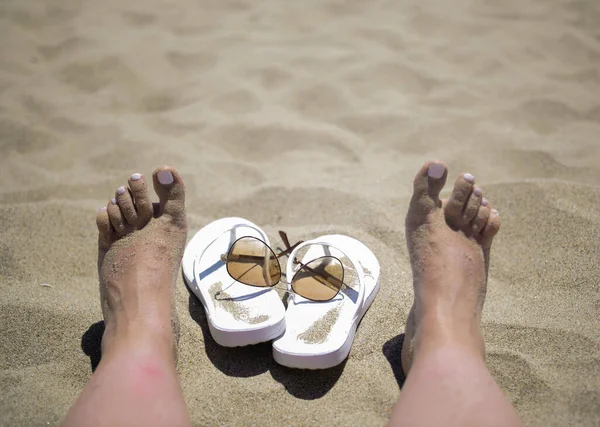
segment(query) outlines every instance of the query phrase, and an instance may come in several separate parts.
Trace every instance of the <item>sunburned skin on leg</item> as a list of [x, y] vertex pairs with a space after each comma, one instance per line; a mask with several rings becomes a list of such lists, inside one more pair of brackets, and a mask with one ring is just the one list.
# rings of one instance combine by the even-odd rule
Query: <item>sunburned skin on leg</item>
[[132, 367], [130, 365], [131, 379], [131, 385], [133, 394], [139, 398], [149, 398], [158, 390], [164, 387], [167, 378], [171, 373], [164, 364], [159, 363], [151, 357], [147, 357], [141, 356]]
[[98, 248], [98, 266], [101, 304], [105, 322], [105, 330], [102, 342], [102, 359], [90, 381], [64, 421], [64, 426], [165, 426], [189, 426], [189, 419], [176, 371], [178, 322], [174, 303], [175, 285], [187, 236], [187, 224], [185, 210], [185, 189], [182, 178], [176, 170], [170, 167], [161, 167], [153, 173], [153, 185], [160, 202], [153, 204], [149, 196], [145, 178], [139, 173], [132, 174], [127, 186], [119, 187], [107, 205], [98, 211], [96, 220], [99, 231]]

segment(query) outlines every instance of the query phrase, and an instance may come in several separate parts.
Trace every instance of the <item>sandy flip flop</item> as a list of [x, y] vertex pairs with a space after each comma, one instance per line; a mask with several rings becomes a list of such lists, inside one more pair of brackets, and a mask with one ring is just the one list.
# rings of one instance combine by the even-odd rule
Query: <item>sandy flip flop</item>
[[[301, 253], [306, 252], [299, 261], [303, 265], [325, 256], [335, 257], [342, 262], [344, 273], [344, 285], [338, 294], [329, 301], [313, 301], [290, 291], [286, 316], [286, 330], [283, 336], [273, 342], [273, 358], [280, 364], [289, 367], [307, 369], [326, 369], [340, 364], [349, 354], [357, 327], [378, 292], [380, 268], [378, 261], [370, 249], [358, 240], [342, 235], [327, 235], [301, 244], [290, 255], [287, 266], [287, 277], [290, 282], [294, 282], [294, 277], [300, 265], [294, 260]], [[293, 285], [287, 285], [291, 291]]]
[[182, 267], [186, 284], [202, 303], [205, 309], [211, 334], [218, 344], [229, 347], [243, 346], [271, 340], [282, 334], [285, 328], [285, 308], [276, 290], [272, 288], [259, 288], [246, 285], [235, 280], [227, 272], [225, 263], [221, 259], [222, 254], [226, 254], [235, 241], [241, 237], [250, 236], [258, 238], [269, 244], [268, 236], [257, 226], [251, 222], [241, 218], [225, 218], [210, 223], [199, 231], [188, 244], [185, 250], [182, 262]]

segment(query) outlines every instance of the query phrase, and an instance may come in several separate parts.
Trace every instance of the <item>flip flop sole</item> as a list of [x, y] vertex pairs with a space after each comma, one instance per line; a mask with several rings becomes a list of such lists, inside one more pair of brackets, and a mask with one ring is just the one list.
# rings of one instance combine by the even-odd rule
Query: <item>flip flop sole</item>
[[[287, 367], [306, 369], [327, 369], [342, 363], [349, 355], [359, 323], [377, 295], [379, 288], [380, 267], [376, 257], [368, 247], [361, 242], [348, 236], [336, 235], [328, 235], [314, 240], [329, 243], [357, 261], [365, 272], [365, 295], [361, 305], [358, 300], [358, 293], [353, 289], [348, 290], [341, 299], [337, 297], [327, 302], [311, 302], [300, 297], [298, 302], [290, 300], [286, 317], [287, 329], [284, 335], [273, 342], [273, 355], [276, 362]], [[323, 255], [323, 249], [311, 252], [309, 250], [302, 259], [303, 263]], [[343, 254], [332, 249], [332, 255], [343, 258]]]
[[258, 226], [242, 218], [225, 218], [213, 222], [199, 230], [186, 247], [182, 262], [183, 275], [187, 286], [200, 301], [205, 310], [211, 335], [218, 344], [228, 347], [244, 346], [272, 340], [282, 334], [285, 329], [285, 309], [277, 292], [271, 288], [260, 288], [248, 286], [236, 281], [227, 273], [225, 264], [221, 261], [220, 256], [228, 251], [233, 242], [243, 236], [257, 237], [269, 244], [268, 237]]

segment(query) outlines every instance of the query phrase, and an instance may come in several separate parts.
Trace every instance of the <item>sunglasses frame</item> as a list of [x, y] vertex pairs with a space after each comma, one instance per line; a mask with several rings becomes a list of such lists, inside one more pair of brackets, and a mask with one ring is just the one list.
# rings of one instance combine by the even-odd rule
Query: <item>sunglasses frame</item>
[[[325, 255], [314, 259], [305, 264], [297, 263], [298, 265], [297, 270], [289, 283], [287, 282], [285, 283], [290, 285], [291, 289], [289, 290], [295, 294], [301, 296], [306, 299], [311, 301], [318, 302], [325, 302], [333, 300], [340, 293], [343, 288], [348, 286], [344, 283], [345, 273], [345, 268], [343, 264], [340, 259], [334, 256], [330, 255]], [[342, 277], [340, 281], [342, 285], [338, 288], [336, 293], [330, 298], [326, 300], [318, 300], [310, 298], [300, 294], [293, 290], [293, 286], [294, 280], [303, 268], [305, 268], [310, 271], [312, 270], [308, 266], [308, 264], [324, 258], [327, 258], [336, 260], [342, 268]]]
[[[268, 245], [261, 239], [254, 236], [244, 236], [235, 240], [228, 250], [227, 254], [221, 255], [221, 261], [225, 263], [227, 271], [230, 277], [239, 282], [245, 285], [254, 287], [263, 288], [270, 288], [276, 286], [281, 280], [281, 265], [279, 262], [279, 255], [275, 254], [272, 248]], [[255, 239], [261, 243], [269, 250], [271, 254], [275, 256], [274, 260], [277, 262], [279, 272], [279, 276], [278, 280], [270, 285], [266, 286], [255, 285], [244, 282], [233, 276], [229, 270], [228, 263], [237, 261], [237, 259], [233, 259], [231, 252], [235, 247], [236, 243], [245, 239]], [[257, 259], [264, 259], [264, 257], [260, 256], [256, 256]], [[252, 256], [247, 256], [250, 258], [255, 258]], [[250, 269], [255, 268], [251, 267]]]
[[[278, 254], [263, 240], [254, 236], [243, 236], [235, 240], [229, 248], [227, 253], [221, 255], [220, 260], [226, 264], [235, 260], [230, 259], [231, 252], [237, 242], [243, 239], [250, 238], [257, 240], [266, 246], [274, 256], [279, 268], [279, 280], [270, 286], [261, 286], [249, 284], [240, 281], [231, 275], [228, 268], [227, 272], [231, 278], [247, 286], [259, 288], [275, 288], [280, 282], [290, 286], [286, 291], [300, 296], [308, 300], [316, 302], [325, 302], [333, 300], [347, 286], [344, 282], [345, 274], [345, 267], [339, 258], [331, 255], [325, 255], [314, 259], [303, 265], [296, 257], [293, 261], [297, 266], [291, 281], [285, 281], [281, 279], [281, 264], [278, 262], [280, 257], [290, 255], [293, 250], [298, 246], [304, 242], [300, 241], [291, 246], [285, 232], [279, 230], [279, 234], [286, 248]], [[341, 281], [342, 285], [332, 297], [326, 300], [316, 300], [297, 293], [293, 289], [293, 282], [299, 272], [304, 268], [310, 271], [308, 264], [323, 258], [332, 258], [338, 262], [342, 268], [342, 277]]]

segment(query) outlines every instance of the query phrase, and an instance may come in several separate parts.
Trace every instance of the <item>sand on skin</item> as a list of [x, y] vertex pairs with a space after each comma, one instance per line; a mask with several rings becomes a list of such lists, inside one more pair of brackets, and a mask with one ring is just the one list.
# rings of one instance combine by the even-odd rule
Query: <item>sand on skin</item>
[[452, 176], [464, 170], [472, 173], [502, 214], [503, 226], [493, 249], [484, 325], [490, 370], [529, 426], [594, 426], [600, 423], [599, 267], [600, 239], [600, 4], [592, 0], [493, 2], [458, 0], [449, 8], [447, 2], [320, 1], [306, 2], [195, 1], [126, 3], [115, 1], [4, 1], [0, 7], [0, 123], [0, 425], [57, 425], [91, 375], [101, 317], [97, 285], [95, 212], [134, 171], [148, 174], [160, 163], [174, 164], [187, 180], [190, 235], [217, 217], [240, 215], [262, 226], [273, 237], [283, 228], [293, 241], [339, 231], [364, 241], [379, 258], [382, 268], [381, 292], [359, 328], [351, 355], [346, 364], [323, 373], [297, 372], [274, 364], [269, 344], [242, 349], [220, 349], [210, 337], [203, 311], [179, 278], [177, 303], [181, 324], [179, 371], [194, 425], [382, 425], [399, 395], [399, 344], [413, 294], [403, 226], [413, 175], [425, 159], [438, 158], [448, 162]]

